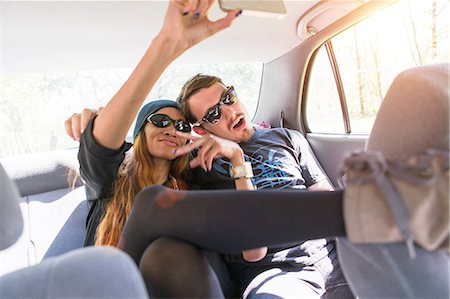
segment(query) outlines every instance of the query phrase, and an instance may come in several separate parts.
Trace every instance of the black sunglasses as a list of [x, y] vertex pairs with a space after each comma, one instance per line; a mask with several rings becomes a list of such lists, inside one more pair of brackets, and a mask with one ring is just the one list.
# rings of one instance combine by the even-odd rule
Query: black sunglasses
[[189, 122], [185, 120], [174, 120], [167, 115], [163, 114], [153, 114], [147, 117], [147, 121], [151, 123], [155, 126], [159, 128], [164, 128], [170, 126], [172, 123], [177, 131], [188, 133], [191, 132], [191, 126]]
[[231, 105], [237, 102], [238, 98], [235, 91], [233, 86], [228, 86], [222, 95], [218, 103], [210, 108], [208, 110], [205, 115], [202, 119], [202, 121], [205, 121], [212, 125], [214, 125], [218, 123], [221, 117], [222, 112], [221, 110], [221, 106], [222, 104], [227, 105]]

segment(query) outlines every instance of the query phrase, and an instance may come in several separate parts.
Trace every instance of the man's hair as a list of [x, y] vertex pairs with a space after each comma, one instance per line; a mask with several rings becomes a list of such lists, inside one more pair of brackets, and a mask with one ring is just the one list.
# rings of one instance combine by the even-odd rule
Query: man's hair
[[195, 94], [203, 88], [207, 88], [211, 86], [216, 83], [220, 83], [223, 84], [222, 80], [219, 77], [201, 74], [197, 74], [186, 82], [183, 87], [177, 99], [177, 102], [181, 111], [186, 118], [190, 123], [194, 123], [198, 121], [192, 114], [188, 104], [189, 99]]

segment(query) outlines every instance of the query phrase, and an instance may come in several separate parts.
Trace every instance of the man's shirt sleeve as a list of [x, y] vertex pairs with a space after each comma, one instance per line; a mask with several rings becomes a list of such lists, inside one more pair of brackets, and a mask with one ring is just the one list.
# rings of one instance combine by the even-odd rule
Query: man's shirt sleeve
[[298, 150], [298, 158], [303, 177], [305, 181], [305, 185], [307, 188], [323, 180], [327, 180], [327, 177], [314, 154], [308, 142], [304, 136], [298, 132], [294, 132], [294, 138], [295, 146]]

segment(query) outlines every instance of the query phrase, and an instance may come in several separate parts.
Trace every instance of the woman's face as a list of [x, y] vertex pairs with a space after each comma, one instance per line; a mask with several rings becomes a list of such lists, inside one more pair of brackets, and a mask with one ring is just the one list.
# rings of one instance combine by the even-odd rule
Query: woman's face
[[[156, 126], [150, 122], [147, 122], [144, 128], [146, 137], [146, 141], [148, 150], [151, 156], [167, 160], [174, 160], [176, 157], [172, 152], [174, 148], [179, 147], [187, 143], [187, 138], [181, 138], [175, 133], [176, 131], [173, 123], [166, 127], [160, 128]], [[185, 120], [182, 114], [178, 109], [171, 107], [162, 108], [153, 114], [164, 114], [168, 116], [174, 120]]]

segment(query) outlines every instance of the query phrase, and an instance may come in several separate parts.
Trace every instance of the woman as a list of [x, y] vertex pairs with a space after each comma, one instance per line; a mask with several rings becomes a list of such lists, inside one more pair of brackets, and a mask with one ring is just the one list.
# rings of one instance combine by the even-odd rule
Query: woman
[[[87, 197], [92, 203], [87, 221], [87, 234], [85, 245], [107, 245], [118, 246], [119, 239], [132, 207], [135, 195], [144, 188], [153, 185], [161, 185], [178, 190], [188, 189], [182, 178], [187, 165], [188, 158], [186, 154], [178, 158], [173, 150], [188, 143], [188, 138], [176, 134], [176, 132], [189, 133], [192, 129], [177, 107], [176, 102], [168, 100], [153, 101], [143, 106], [138, 114], [133, 135], [134, 143], [132, 152], [126, 153], [132, 147], [130, 143], [124, 142], [127, 133], [138, 111], [154, 84], [168, 64], [187, 49], [201, 40], [230, 25], [238, 12], [230, 11], [225, 18], [212, 22], [204, 18], [199, 18], [197, 14], [206, 14], [213, 1], [170, 1], [163, 27], [127, 81], [96, 117], [89, 122], [80, 139], [79, 159], [81, 175], [86, 182]], [[218, 156], [227, 158], [234, 167], [242, 166], [245, 161], [242, 149], [237, 144], [217, 137], [213, 146], [208, 148], [209, 153], [213, 152], [212, 158]], [[243, 257], [249, 261], [261, 258], [265, 255], [265, 248], [243, 251]], [[189, 270], [191, 274], [203, 280], [205, 266], [209, 267], [206, 260], [199, 262], [203, 265], [192, 265]], [[252, 190], [253, 186], [249, 178], [242, 177], [235, 180], [236, 189]], [[222, 295], [208, 290], [196, 290], [191, 293], [216, 297]], [[200, 254], [191, 245], [183, 253], [185, 260], [191, 260], [188, 254]], [[73, 130], [68, 119], [65, 130], [74, 138]], [[187, 286], [192, 289], [198, 286]]]
[[[88, 197], [93, 203], [87, 220], [88, 234], [85, 245], [99, 244], [117, 245], [122, 228], [131, 209], [134, 196], [145, 187], [156, 184], [160, 184], [176, 189], [186, 189], [187, 187], [180, 178], [187, 164], [187, 155], [177, 158], [172, 150], [185, 144], [188, 138], [174, 134], [177, 130], [187, 134], [192, 129], [178, 109], [174, 101], [162, 100], [149, 103], [140, 110], [134, 130], [134, 153], [129, 155], [125, 154], [131, 145], [124, 140], [140, 108], [151, 89], [168, 64], [189, 48], [209, 36], [229, 26], [239, 11], [231, 11], [223, 18], [213, 22], [198, 16], [206, 14], [213, 1], [186, 1], [174, 0], [169, 3], [163, 26], [128, 79], [100, 113], [90, 122], [81, 139], [79, 158], [82, 177], [86, 180]], [[219, 140], [216, 154], [229, 158], [232, 163], [243, 164], [243, 151], [236, 145]], [[65, 122], [67, 133], [75, 139], [79, 136], [71, 120], [77, 116], [73, 116]], [[236, 180], [236, 188], [241, 189], [254, 189], [249, 179]], [[84, 112], [81, 116], [83, 121]]]
[[134, 139], [133, 151], [127, 153], [132, 144], [124, 142], [118, 149], [101, 144], [102, 135], [95, 135], [95, 129], [100, 123], [99, 116], [91, 121], [81, 137], [80, 143], [79, 156], [81, 175], [85, 180], [89, 198], [93, 203], [88, 217], [86, 245], [108, 245], [117, 246], [118, 240], [132, 206], [135, 194], [144, 188], [156, 184], [161, 184], [177, 190], [186, 190], [187, 186], [180, 177], [186, 167], [188, 159], [187, 155], [180, 157], [175, 157], [170, 153], [175, 146], [184, 145], [187, 140], [174, 134], [175, 131], [190, 132], [191, 128], [189, 123], [184, 119], [177, 107], [175, 102], [168, 100], [159, 100], [148, 103], [139, 111], [133, 135]]

